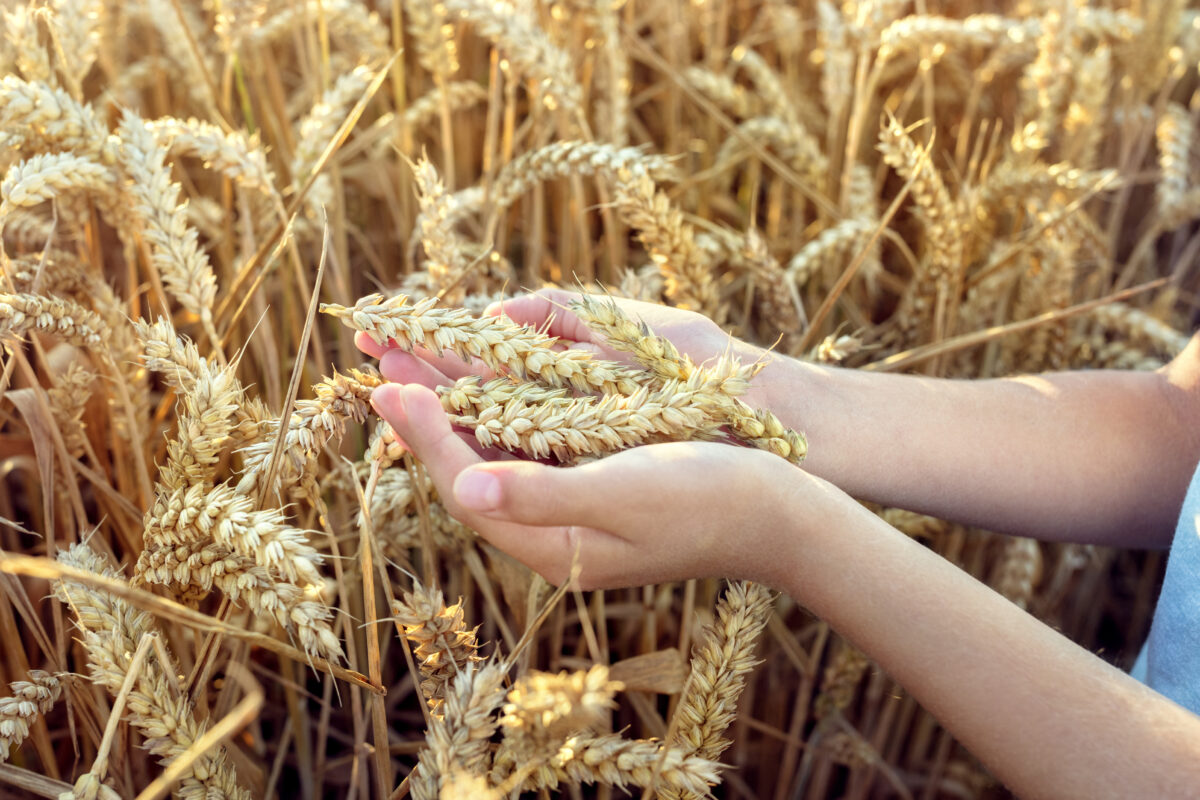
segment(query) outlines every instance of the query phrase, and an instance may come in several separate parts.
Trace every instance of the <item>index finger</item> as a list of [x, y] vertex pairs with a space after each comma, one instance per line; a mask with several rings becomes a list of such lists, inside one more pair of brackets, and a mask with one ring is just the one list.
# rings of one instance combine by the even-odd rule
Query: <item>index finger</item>
[[604, 340], [585, 325], [569, 308], [569, 304], [581, 297], [580, 293], [554, 289], [543, 289], [538, 292], [491, 304], [483, 314], [490, 316], [504, 314], [517, 323], [545, 330], [549, 335], [577, 342], [603, 344]]

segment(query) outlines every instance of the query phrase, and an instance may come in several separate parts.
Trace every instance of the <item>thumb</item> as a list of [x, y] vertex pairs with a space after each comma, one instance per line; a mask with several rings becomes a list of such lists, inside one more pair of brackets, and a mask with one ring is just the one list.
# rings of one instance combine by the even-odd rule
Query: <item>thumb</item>
[[462, 508], [486, 518], [542, 527], [568, 525], [600, 527], [613, 519], [611, 499], [604, 483], [596, 481], [587, 466], [560, 468], [525, 461], [483, 463], [463, 470], [453, 482], [453, 496]]

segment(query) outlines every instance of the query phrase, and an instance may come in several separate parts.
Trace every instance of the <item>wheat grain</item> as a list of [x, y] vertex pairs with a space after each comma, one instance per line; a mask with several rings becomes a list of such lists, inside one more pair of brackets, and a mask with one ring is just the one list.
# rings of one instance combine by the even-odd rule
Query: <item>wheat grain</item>
[[126, 190], [131, 198], [132, 208], [151, 251], [151, 260], [166, 286], [185, 309], [200, 317], [207, 327], [212, 326], [212, 307], [216, 292], [216, 279], [208, 259], [200, 248], [196, 232], [187, 224], [186, 209], [179, 202], [179, 186], [173, 182], [165, 160], [166, 150], [155, 142], [152, 132], [141, 118], [126, 110], [120, 122], [120, 167], [129, 180]]
[[[700, 393], [669, 381], [656, 392], [643, 386], [631, 395], [608, 394], [598, 397], [541, 397], [535, 386], [535, 400], [529, 400], [520, 390], [501, 402], [493, 402], [472, 414], [449, 414], [453, 423], [472, 430], [481, 447], [497, 447], [539, 458], [552, 456], [568, 462], [579, 456], [596, 456], [655, 441], [718, 438], [720, 423], [702, 404]], [[482, 389], [486, 395], [489, 387], [485, 384]]]
[[850, 358], [862, 349], [863, 343], [861, 339], [856, 336], [831, 334], [818, 345], [810, 355], [811, 359], [820, 363], [829, 364], [840, 364]]
[[571, 119], [582, 112], [582, 89], [578, 83], [572, 61], [566, 51], [554, 44], [528, 12], [499, 0], [444, 0], [447, 13], [455, 14], [471, 24], [480, 35], [493, 43], [509, 61], [516, 70], [534, 83], [543, 103], [551, 110], [560, 109]]
[[459, 773], [471, 776], [485, 775], [488, 769], [489, 743], [499, 724], [493, 714], [504, 699], [503, 679], [506, 673], [498, 663], [489, 661], [478, 664], [468, 664], [453, 680], [445, 698], [445, 714], [431, 720], [426, 736], [427, 748], [422, 752], [411, 782], [413, 800], [436, 800], [446, 780]]
[[447, 608], [441, 590], [415, 582], [412, 590], [404, 593], [401, 599], [394, 601], [391, 610], [396, 623], [403, 627], [404, 636], [411, 644], [421, 672], [421, 691], [433, 714], [440, 717], [447, 690], [454, 677], [464, 671], [472, 664], [481, 660], [477, 654], [476, 629], [467, 629], [461, 600]]
[[600, 783], [623, 789], [631, 787], [645, 788], [650, 786], [669, 787], [686, 796], [703, 797], [720, 779], [718, 762], [688, 754], [685, 749], [677, 746], [666, 746], [657, 740], [631, 740], [615, 734], [583, 735], [568, 737], [555, 755], [533, 772], [522, 785], [523, 791], [554, 790], [564, 783], [587, 784]]
[[321, 311], [336, 317], [349, 327], [367, 333], [376, 342], [398, 347], [410, 353], [417, 346], [439, 355], [448, 350], [466, 361], [476, 357], [496, 372], [508, 372], [522, 379], [539, 380], [551, 386], [569, 385], [579, 391], [630, 392], [637, 390], [636, 372], [618, 364], [593, 358], [589, 353], [574, 349], [556, 351], [552, 349], [555, 339], [528, 327], [515, 325], [505, 317], [475, 317], [464, 309], [437, 309], [435, 297], [411, 305], [403, 294], [387, 299], [377, 293], [360, 298], [353, 307], [322, 303]]
[[54, 336], [76, 345], [98, 349], [104, 344], [109, 333], [108, 327], [97, 314], [69, 300], [30, 294], [0, 294], [0, 338], [12, 340], [34, 331]]
[[1036, 540], [1023, 537], [1012, 537], [1005, 543], [1004, 554], [992, 583], [996, 590], [1022, 609], [1028, 609], [1042, 569], [1042, 557], [1040, 545]]
[[371, 461], [379, 464], [380, 468], [385, 470], [393, 465], [402, 458], [406, 450], [389, 423], [379, 420], [368, 444], [366, 455]]
[[6, 761], [29, 735], [31, 725], [35, 724], [38, 716], [48, 714], [61, 695], [61, 683], [57, 676], [43, 670], [30, 670], [25, 681], [16, 681], [10, 684], [11, 695], [0, 699], [0, 761]]
[[[154, 629], [150, 618], [121, 599], [68, 580], [57, 581], [56, 593], [76, 614], [87, 654], [91, 680], [115, 695], [120, 689], [140, 640]], [[127, 698], [128, 721], [145, 736], [147, 749], [160, 757], [164, 766], [177, 758], [199, 738], [206, 726], [197, 721], [189, 702], [167, 676], [178, 670], [174, 664], [164, 664], [153, 657], [146, 659]], [[249, 795], [237, 785], [233, 767], [227, 763], [223, 748], [217, 747], [198, 757], [181, 778], [178, 797], [199, 800], [249, 800]], [[113, 578], [121, 577], [107, 562], [84, 545], [75, 545], [59, 554], [59, 561], [74, 568]]]

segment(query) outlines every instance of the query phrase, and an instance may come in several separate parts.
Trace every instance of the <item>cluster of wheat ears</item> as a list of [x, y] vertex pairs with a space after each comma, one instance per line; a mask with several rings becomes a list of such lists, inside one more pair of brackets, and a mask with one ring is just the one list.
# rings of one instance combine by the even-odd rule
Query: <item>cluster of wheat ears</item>
[[[851, 367], [969, 378], [1078, 367], [1155, 368], [1184, 346], [1199, 246], [1200, 174], [1194, 159], [1200, 14], [1178, 0], [542, 0], [9, 0], [0, 5], [0, 452], [5, 490], [0, 493], [0, 682], [0, 795], [56, 798], [395, 797], [610, 796], [614, 789], [668, 798], [985, 797], [1002, 792], [970, 756], [885, 674], [794, 603], [755, 585], [703, 581], [588, 594], [549, 586], [447, 514], [421, 466], [372, 415], [369, 394], [383, 379], [355, 353], [350, 329], [399, 345], [482, 359], [500, 379], [463, 379], [440, 390], [446, 413], [486, 445], [567, 464], [666, 439], [711, 438], [803, 460], [805, 437], [740, 399], [759, 366], [726, 359], [696, 364], [600, 294], [572, 308], [631, 362], [606, 362], [481, 310], [492, 301], [551, 283], [693, 309], [776, 353]], [[1010, 539], [896, 509], [877, 512], [1090, 648], [1131, 649], [1146, 628], [1158, 557]]]

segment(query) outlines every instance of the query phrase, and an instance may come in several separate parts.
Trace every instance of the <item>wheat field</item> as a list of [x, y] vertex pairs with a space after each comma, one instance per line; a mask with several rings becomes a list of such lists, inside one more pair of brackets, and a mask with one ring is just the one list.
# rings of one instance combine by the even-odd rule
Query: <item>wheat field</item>
[[[0, 4], [0, 465], [0, 798], [483, 798], [487, 797], [986, 798], [1009, 795], [904, 689], [802, 607], [757, 585], [704, 580], [603, 593], [554, 588], [448, 515], [421, 466], [372, 413], [370, 391], [384, 380], [353, 346], [353, 332], [482, 359], [511, 379], [444, 388], [445, 410], [484, 443], [563, 463], [663, 439], [724, 436], [801, 463], [805, 437], [736, 399], [755, 372], [749, 364], [696, 365], [600, 300], [577, 309], [641, 368], [551, 351], [543, 333], [478, 315], [493, 301], [552, 284], [677, 306], [704, 313], [734, 335], [789, 356], [852, 368], [967, 378], [1078, 368], [1156, 369], [1181, 350], [1196, 322], [1200, 179], [1195, 156], [1200, 10], [1177, 0], [545, 0], [3, 0]], [[1086, 647], [1126, 667], [1147, 631], [1163, 556], [1010, 538], [897, 509], [875, 512]], [[624, 425], [632, 408], [648, 427]]]

